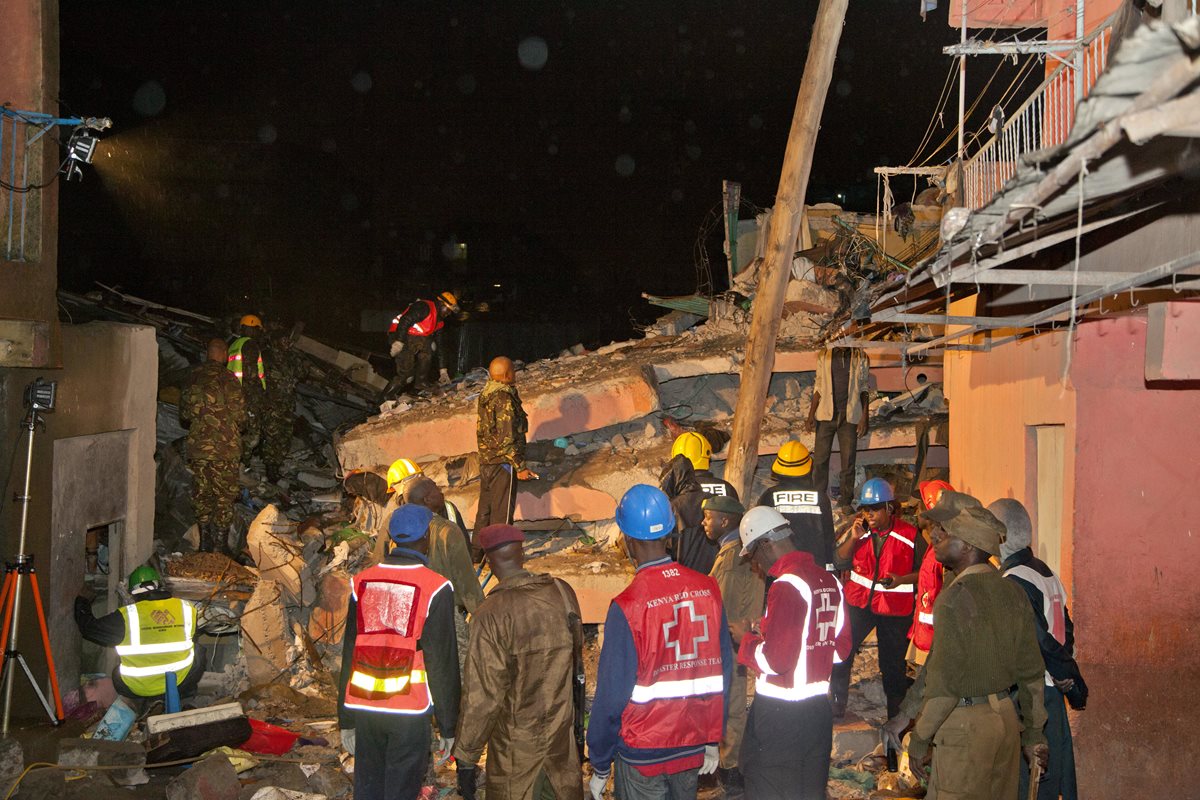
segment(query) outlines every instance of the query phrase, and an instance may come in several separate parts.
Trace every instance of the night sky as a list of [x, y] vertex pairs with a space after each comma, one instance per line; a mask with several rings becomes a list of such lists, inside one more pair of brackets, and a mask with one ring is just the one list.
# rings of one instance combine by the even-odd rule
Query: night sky
[[[493, 4], [348, 2], [157, 3], [63, 0], [61, 7], [62, 112], [110, 116], [114, 122], [83, 181], [60, 187], [60, 272], [63, 288], [86, 291], [94, 281], [120, 285], [135, 294], [217, 315], [257, 310], [283, 323], [301, 319], [319, 336], [382, 348], [382, 336], [357, 334], [363, 309], [393, 310], [426, 291], [460, 287], [468, 303], [487, 302], [495, 319], [537, 321], [587, 319], [612, 338], [628, 336], [631, 318], [647, 320], [657, 313], [638, 298], [641, 291], [679, 295], [695, 290], [694, 250], [698, 232], [720, 197], [721, 179], [741, 180], [746, 201], [771, 206], [817, 2], [533, 2]], [[915, 0], [852, 1], [817, 146], [809, 202], [847, 193], [849, 207], [874, 211], [876, 165], [906, 163], [922, 138], [951, 63], [940, 47], [958, 38], [941, 8], [922, 23]], [[718, 283], [724, 270], [718, 237], [708, 241]], [[951, 99], [937, 141], [952, 130], [955, 105]]]

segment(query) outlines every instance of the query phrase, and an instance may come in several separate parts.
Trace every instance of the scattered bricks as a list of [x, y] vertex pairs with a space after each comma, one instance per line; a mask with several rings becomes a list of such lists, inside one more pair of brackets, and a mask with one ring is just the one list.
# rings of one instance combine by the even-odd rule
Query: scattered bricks
[[24, 755], [20, 743], [13, 737], [0, 738], [0, 791], [6, 791], [20, 775], [24, 768]]
[[247, 776], [253, 780], [259, 787], [271, 787], [298, 792], [309, 792], [313, 790], [310, 786], [309, 779], [299, 765], [294, 763], [265, 763], [254, 768]]
[[320, 580], [316, 605], [312, 608], [308, 625], [308, 634], [313, 642], [329, 645], [338, 645], [342, 641], [350, 591], [350, 583], [349, 574], [341, 569], [334, 569], [324, 575]]
[[134, 785], [146, 782], [146, 776], [143, 768], [146, 762], [146, 750], [141, 743], [80, 738], [59, 740], [57, 764], [64, 766], [78, 767], [101, 766], [127, 766], [128, 769], [107, 771], [113, 780], [120, 785]]
[[198, 762], [171, 781], [166, 788], [166, 800], [237, 800], [241, 787], [236, 770], [227, 756], [217, 754]]
[[833, 741], [831, 757], [831, 764], [857, 764], [860, 759], [876, 750], [880, 745], [879, 728], [862, 720], [852, 720], [848, 718], [847, 722], [836, 725], [833, 734]]
[[351, 797], [353, 792], [353, 785], [351, 780], [340, 768], [327, 766], [323, 766], [309, 777], [308, 780], [312, 791], [326, 796], [331, 800], [338, 800]]

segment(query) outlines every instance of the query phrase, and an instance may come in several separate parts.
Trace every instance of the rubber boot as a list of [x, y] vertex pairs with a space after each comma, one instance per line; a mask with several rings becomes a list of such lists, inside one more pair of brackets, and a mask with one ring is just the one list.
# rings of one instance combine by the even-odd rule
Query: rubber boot
[[211, 523], [201, 523], [199, 526], [199, 539], [198, 552], [214, 552], [216, 547], [215, 526]]

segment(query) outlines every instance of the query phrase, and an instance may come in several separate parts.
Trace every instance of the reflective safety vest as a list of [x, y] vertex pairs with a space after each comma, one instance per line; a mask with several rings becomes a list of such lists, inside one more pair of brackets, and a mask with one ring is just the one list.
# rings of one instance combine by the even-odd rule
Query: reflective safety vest
[[181, 684], [189, 673], [194, 659], [193, 638], [196, 626], [196, 612], [192, 603], [176, 598], [166, 598], [158, 600], [145, 600], [121, 607], [120, 612], [125, 622], [125, 637], [115, 649], [120, 658], [119, 675], [130, 691], [141, 697], [150, 697], [164, 694], [166, 687], [165, 675], [169, 672], [176, 672], [177, 684]]
[[[410, 335], [426, 337], [431, 335], [444, 327], [444, 321], [439, 318], [436, 304], [429, 300], [419, 300], [418, 303], [424, 303], [429, 307], [428, 315], [421, 321], [410, 326], [407, 332]], [[389, 328], [389, 333], [396, 333], [400, 319], [409, 311], [411, 305], [393, 319]]]
[[346, 687], [344, 700], [346, 707], [364, 711], [413, 715], [427, 714], [433, 706], [425, 668], [424, 654], [419, 645], [432, 601], [439, 592], [452, 586], [447, 580], [424, 565], [380, 563], [357, 574], [351, 581], [351, 590], [356, 602], [356, 633], [349, 680]]
[[933, 607], [935, 601], [943, 586], [944, 567], [936, 558], [934, 550], [931, 546], [926, 552], [921, 565], [917, 582], [916, 611], [909, 633], [909, 637], [916, 648], [927, 653], [932, 645], [934, 625]]
[[620, 739], [631, 748], [671, 748], [697, 746], [721, 740], [724, 714], [724, 680], [720, 645], [722, 605], [717, 581], [672, 561], [640, 569], [631, 584], [614, 599], [629, 623], [637, 652], [637, 672], [632, 696], [622, 716]]
[[[759, 673], [756, 683], [756, 694], [781, 700], [795, 702], [828, 694], [832, 667], [836, 660], [837, 637], [848, 623], [841, 585], [831, 573], [821, 570], [807, 580], [802, 576], [785, 572], [775, 578], [770, 591], [782, 591], [785, 585], [798, 592], [807, 605], [804, 620], [784, 620], [775, 624], [801, 624], [803, 645], [798, 652], [796, 664], [791, 669], [775, 673], [763, 654], [764, 643], [760, 643], [754, 650], [755, 665]], [[762, 625], [769, 632], [771, 623], [769, 613], [763, 619]]]
[[[849, 604], [888, 616], [910, 616], [914, 609], [914, 588], [910, 585], [887, 588], [878, 582], [880, 578], [892, 574], [907, 574], [913, 571], [915, 556], [915, 538], [919, 535], [915, 527], [901, 520], [894, 520], [892, 528], [885, 538], [880, 557], [876, 559], [874, 542], [863, 541], [854, 554], [850, 579], [845, 588], [845, 597]], [[875, 534], [868, 530], [860, 539], [867, 540]]]
[[[1066, 595], [1065, 588], [1058, 577], [1053, 574], [1046, 576], [1027, 565], [1021, 564], [1008, 569], [1003, 573], [1005, 577], [1011, 576], [1030, 583], [1039, 590], [1042, 596], [1043, 612], [1051, 636], [1062, 645], [1066, 642]], [[1050, 686], [1054, 684], [1050, 673], [1045, 671], [1045, 685]]]
[[[238, 337], [228, 348], [227, 367], [241, 383], [244, 374], [242, 352], [243, 347], [250, 337]], [[258, 376], [265, 390], [266, 385], [264, 363], [260, 352], [257, 362]]]

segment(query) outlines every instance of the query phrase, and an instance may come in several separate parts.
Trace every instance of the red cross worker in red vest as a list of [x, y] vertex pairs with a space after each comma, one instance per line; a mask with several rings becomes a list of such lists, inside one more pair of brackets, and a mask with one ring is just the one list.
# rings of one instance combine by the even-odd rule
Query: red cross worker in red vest
[[[933, 549], [928, 547], [920, 564], [917, 581], [916, 607], [909, 633], [910, 644], [906, 658], [909, 662], [919, 666], [925, 663], [933, 638], [934, 617], [933, 605], [943, 586], [943, 565], [937, 560]], [[946, 481], [935, 480], [920, 482], [919, 491], [926, 510], [933, 508], [944, 491], [954, 491], [953, 486]], [[928, 546], [928, 521], [922, 521], [922, 535]]]
[[783, 515], [772, 507], [758, 506], [749, 510], [740, 522], [741, 556], [750, 559], [753, 569], [770, 582], [765, 614], [754, 631], [734, 631], [741, 634], [738, 661], [758, 674], [753, 702], [740, 755], [747, 797], [757, 800], [825, 800], [832, 743], [832, 714], [828, 695], [833, 666], [849, 657], [852, 641], [841, 585], [835, 576], [816, 563], [811, 553], [797, 550], [791, 538], [793, 533]]
[[388, 330], [389, 353], [395, 360], [396, 375], [385, 391], [385, 395], [399, 394], [406, 390], [406, 385], [411, 379], [413, 394], [417, 393], [426, 386], [436, 346], [433, 335], [445, 326], [445, 316], [459, 313], [458, 300], [452, 292], [444, 291], [433, 300], [419, 299], [414, 301], [392, 320]]
[[355, 757], [354, 797], [358, 800], [413, 800], [420, 794], [430, 759], [431, 718], [435, 716], [442, 739], [439, 749], [449, 753], [453, 746], [460, 701], [460, 677], [454, 618], [454, 594], [450, 582], [427, 566], [428, 532], [433, 512], [421, 505], [407, 504], [394, 511], [389, 522], [389, 537], [395, 545], [380, 563], [352, 577], [339, 684], [339, 720], [344, 748]]
[[850, 572], [844, 588], [853, 639], [852, 655], [834, 668], [832, 686], [834, 719], [844, 716], [853, 661], [862, 642], [873, 629], [877, 634], [879, 660], [889, 717], [897, 714], [909, 684], [905, 663], [907, 636], [915, 606], [914, 585], [926, 545], [915, 527], [895, 516], [896, 504], [892, 487], [882, 478], [873, 478], [863, 483], [858, 500], [860, 515], [856, 518], [847, 538], [837, 549], [838, 565], [849, 563]]
[[735, 656], [716, 580], [677, 564], [666, 553], [666, 539], [673, 531], [675, 517], [667, 496], [658, 488], [640, 484], [628, 489], [617, 507], [616, 518], [627, 553], [638, 569], [632, 583], [613, 600], [608, 612], [587, 739], [593, 774], [588, 786], [593, 800], [600, 800], [615, 762], [616, 797], [675, 800], [696, 797], [698, 775], [716, 772]]

